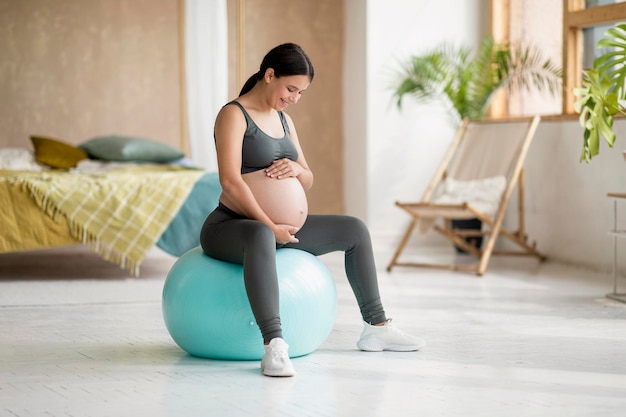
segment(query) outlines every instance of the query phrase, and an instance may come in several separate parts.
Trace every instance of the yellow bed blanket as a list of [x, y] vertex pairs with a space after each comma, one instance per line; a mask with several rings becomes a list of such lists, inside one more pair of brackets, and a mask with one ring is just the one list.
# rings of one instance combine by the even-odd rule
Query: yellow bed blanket
[[172, 166], [142, 166], [116, 170], [105, 173], [95, 174], [64, 172], [26, 172], [0, 171], [0, 253], [57, 246], [81, 242], [89, 247], [105, 259], [116, 263], [137, 275], [142, 261], [175, 216], [196, 182], [205, 172]]

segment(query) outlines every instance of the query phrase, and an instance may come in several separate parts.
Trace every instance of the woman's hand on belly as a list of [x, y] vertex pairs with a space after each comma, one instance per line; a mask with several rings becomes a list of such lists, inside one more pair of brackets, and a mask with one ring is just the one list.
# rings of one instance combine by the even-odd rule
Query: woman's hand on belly
[[282, 179], [292, 177], [297, 177], [302, 168], [298, 163], [285, 158], [273, 161], [269, 167], [265, 169], [265, 174], [269, 177], [278, 179]]

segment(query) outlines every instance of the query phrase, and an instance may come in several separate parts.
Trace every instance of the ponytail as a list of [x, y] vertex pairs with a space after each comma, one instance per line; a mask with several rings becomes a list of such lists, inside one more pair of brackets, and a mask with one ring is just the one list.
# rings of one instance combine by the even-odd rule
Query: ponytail
[[261, 71], [259, 71], [251, 76], [244, 84], [239, 94], [239, 96], [241, 96], [252, 90], [252, 89], [256, 84], [262, 77]]

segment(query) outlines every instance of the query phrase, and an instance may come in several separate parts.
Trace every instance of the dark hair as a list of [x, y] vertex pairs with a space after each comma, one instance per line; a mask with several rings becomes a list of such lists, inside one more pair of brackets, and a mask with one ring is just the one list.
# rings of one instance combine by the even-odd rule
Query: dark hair
[[314, 75], [314, 68], [308, 56], [301, 47], [293, 43], [285, 43], [275, 47], [268, 52], [263, 59], [258, 72], [252, 75], [244, 84], [238, 96], [240, 96], [250, 91], [255, 86], [257, 82], [263, 78], [267, 69], [272, 68], [276, 77], [296, 75], [308, 75], [312, 82]]

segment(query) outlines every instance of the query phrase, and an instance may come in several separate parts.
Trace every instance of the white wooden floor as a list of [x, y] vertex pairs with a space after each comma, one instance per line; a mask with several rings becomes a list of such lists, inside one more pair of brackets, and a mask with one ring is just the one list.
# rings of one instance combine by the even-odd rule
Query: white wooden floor
[[482, 278], [462, 273], [397, 268], [391, 275], [383, 271], [391, 253], [379, 250], [380, 284], [386, 310], [397, 326], [427, 340], [427, 347], [418, 353], [368, 353], [357, 351], [355, 344], [361, 329], [357, 306], [343, 275], [341, 255], [322, 257], [336, 277], [339, 298], [338, 315], [333, 332], [316, 352], [293, 361], [298, 374], [295, 378], [280, 379], [261, 377], [258, 362], [231, 362], [192, 358], [177, 347], [168, 334], [161, 316], [161, 292], [165, 276], [174, 259], [155, 251], [144, 265], [140, 278], [127, 278], [125, 272], [80, 248], [0, 256], [0, 416], [357, 416], [461, 416], [465, 417], [566, 416], [626, 416], [626, 305], [603, 297], [613, 287], [610, 276], [551, 263], [538, 264], [533, 260], [497, 259]]

